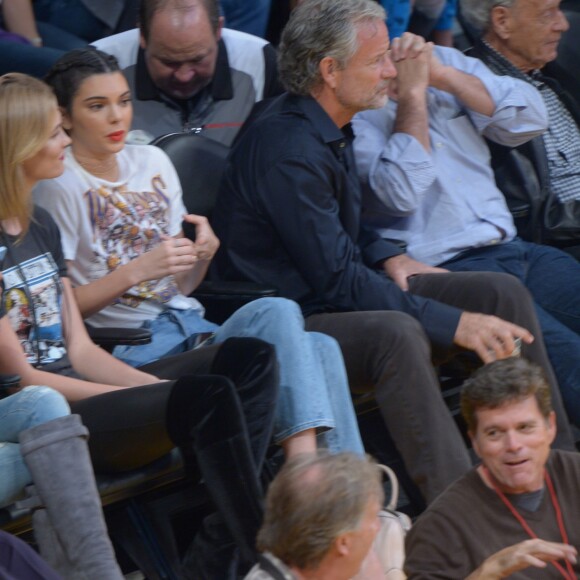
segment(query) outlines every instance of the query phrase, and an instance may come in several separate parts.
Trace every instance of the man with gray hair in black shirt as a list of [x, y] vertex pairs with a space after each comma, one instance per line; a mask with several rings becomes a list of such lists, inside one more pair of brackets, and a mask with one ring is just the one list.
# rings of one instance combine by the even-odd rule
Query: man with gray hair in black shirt
[[[392, 59], [427, 59], [429, 48], [420, 37], [407, 34], [390, 44], [383, 9], [371, 0], [305, 0], [293, 13], [281, 40], [279, 62], [280, 76], [289, 93], [263, 104], [233, 150], [213, 218], [214, 227], [222, 242], [213, 273], [219, 278], [249, 280], [276, 286], [281, 294], [300, 303], [308, 328], [336, 337], [342, 349], [352, 389], [374, 389], [383, 418], [410, 474], [428, 503], [472, 465], [463, 441], [443, 401], [431, 361], [431, 346], [437, 355], [449, 356], [459, 348], [475, 351], [484, 362], [511, 355], [517, 337], [522, 339], [524, 354], [542, 364], [555, 384], [529, 294], [512, 276], [480, 273], [450, 273], [416, 263], [398, 248], [360, 224], [361, 194], [353, 156], [350, 120], [356, 112], [385, 105], [389, 82], [396, 74]], [[568, 427], [557, 388], [553, 390], [565, 447], [570, 445]]]

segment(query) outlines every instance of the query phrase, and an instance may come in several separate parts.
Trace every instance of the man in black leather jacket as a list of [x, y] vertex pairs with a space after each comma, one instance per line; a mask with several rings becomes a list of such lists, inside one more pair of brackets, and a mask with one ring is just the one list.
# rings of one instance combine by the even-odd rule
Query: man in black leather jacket
[[[499, 5], [491, 0], [461, 0], [462, 13], [467, 22], [483, 32], [469, 53], [483, 61], [497, 74], [514, 76], [533, 84], [540, 91], [548, 111], [549, 131], [514, 149], [490, 144], [497, 181], [505, 195], [516, 220], [520, 234], [527, 239], [561, 247], [580, 259], [580, 105], [562, 86], [555, 77], [563, 68], [562, 63], [556, 61], [560, 41], [564, 33], [573, 33], [558, 0], [512, 0]], [[578, 19], [575, 12], [567, 12], [572, 19]]]

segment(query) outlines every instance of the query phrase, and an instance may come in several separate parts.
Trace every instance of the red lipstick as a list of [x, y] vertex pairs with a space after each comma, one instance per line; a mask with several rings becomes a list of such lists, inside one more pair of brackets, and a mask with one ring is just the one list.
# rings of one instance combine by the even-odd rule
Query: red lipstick
[[112, 133], [107, 135], [108, 138], [113, 141], [116, 142], [122, 141], [125, 135], [125, 131], [120, 131], [114, 132]]

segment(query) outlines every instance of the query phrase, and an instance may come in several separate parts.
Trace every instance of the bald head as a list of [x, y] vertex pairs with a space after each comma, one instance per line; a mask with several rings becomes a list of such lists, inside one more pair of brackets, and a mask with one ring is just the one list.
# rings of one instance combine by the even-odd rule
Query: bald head
[[143, 3], [149, 5], [148, 20], [143, 19], [141, 25], [141, 46], [145, 52], [145, 62], [152, 81], [161, 92], [174, 99], [183, 100], [193, 97], [212, 81], [215, 70], [218, 52], [218, 44], [221, 34], [222, 22], [218, 14], [217, 20], [214, 19], [213, 6], [218, 4], [213, 0], [150, 0]]
[[217, 32], [220, 20], [219, 0], [141, 0], [139, 18], [140, 30], [145, 39], [148, 38], [151, 25], [151, 21], [156, 13], [165, 10], [169, 10], [179, 14], [185, 15], [188, 11], [195, 10], [199, 5], [205, 9], [211, 26], [215, 32]]

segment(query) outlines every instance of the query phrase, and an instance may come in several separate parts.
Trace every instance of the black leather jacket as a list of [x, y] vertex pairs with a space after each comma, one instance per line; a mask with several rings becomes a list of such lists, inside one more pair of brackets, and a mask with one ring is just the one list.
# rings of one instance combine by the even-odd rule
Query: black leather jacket
[[[542, 136], [539, 136], [514, 149], [489, 142], [492, 158], [492, 163], [498, 186], [504, 194], [514, 218], [520, 237], [535, 242], [563, 246], [580, 243], [580, 202], [576, 201], [568, 204], [560, 204], [551, 190], [547, 154]], [[554, 78], [543, 74], [543, 81], [552, 88], [580, 127], [580, 106], [560, 85]], [[479, 40], [466, 54], [480, 59], [494, 70], [489, 57], [489, 49]]]

